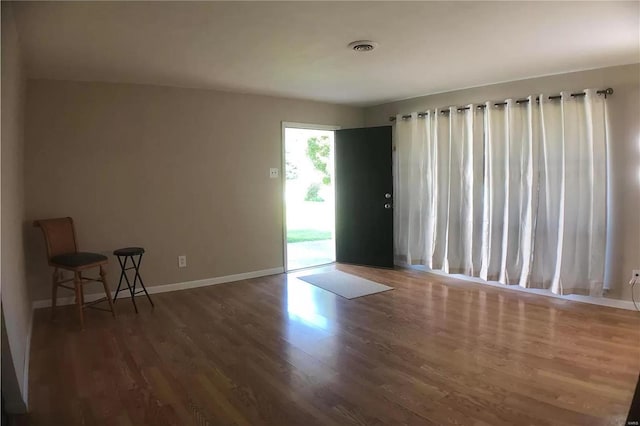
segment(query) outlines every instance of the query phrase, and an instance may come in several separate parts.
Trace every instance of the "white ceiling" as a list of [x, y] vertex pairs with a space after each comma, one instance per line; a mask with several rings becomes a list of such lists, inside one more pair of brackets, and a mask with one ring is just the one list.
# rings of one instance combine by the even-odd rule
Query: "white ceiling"
[[[220, 89], [359, 105], [370, 105], [427, 94], [474, 86], [584, 69], [640, 62], [640, 2], [513, 2], [106, 2], [16, 3], [19, 33], [30, 77], [72, 80], [143, 83], [184, 87]], [[379, 47], [371, 53], [355, 53], [347, 48], [348, 43], [359, 38], [378, 41]]]

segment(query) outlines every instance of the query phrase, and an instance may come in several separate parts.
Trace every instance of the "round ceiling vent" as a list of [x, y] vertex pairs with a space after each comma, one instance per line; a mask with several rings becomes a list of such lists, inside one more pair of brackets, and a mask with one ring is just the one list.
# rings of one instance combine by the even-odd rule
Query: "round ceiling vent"
[[356, 41], [349, 43], [348, 47], [357, 52], [369, 52], [373, 50], [379, 45], [375, 42], [367, 40], [358, 40], [360, 41]]

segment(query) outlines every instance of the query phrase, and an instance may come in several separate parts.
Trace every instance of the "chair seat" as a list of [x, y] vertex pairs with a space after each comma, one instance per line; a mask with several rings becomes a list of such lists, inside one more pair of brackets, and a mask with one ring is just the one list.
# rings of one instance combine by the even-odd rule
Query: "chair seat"
[[58, 265], [69, 267], [79, 267], [97, 263], [106, 261], [109, 259], [105, 256], [100, 254], [95, 253], [81, 252], [76, 253], [72, 253], [59, 255], [51, 258], [51, 262]]
[[114, 251], [113, 254], [116, 256], [134, 256], [142, 254], [145, 252], [144, 248], [140, 247], [128, 247], [124, 248], [121, 248]]

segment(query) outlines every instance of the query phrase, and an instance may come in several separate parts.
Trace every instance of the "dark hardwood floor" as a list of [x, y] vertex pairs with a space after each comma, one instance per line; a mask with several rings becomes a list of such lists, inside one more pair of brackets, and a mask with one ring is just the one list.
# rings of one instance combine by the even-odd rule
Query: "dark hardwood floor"
[[152, 296], [157, 307], [152, 311], [144, 298], [139, 299], [140, 314], [136, 315], [129, 299], [118, 300], [116, 320], [107, 312], [86, 310], [84, 331], [80, 331], [73, 306], [59, 308], [55, 323], [50, 321], [50, 309], [37, 310], [31, 347], [29, 424], [46, 425], [223, 425], [408, 424], [513, 425], [623, 425], [640, 371], [640, 313], [579, 303], [453, 280], [413, 270], [384, 270], [338, 265], [338, 269], [393, 286], [395, 290], [348, 301], [290, 276], [280, 275]]

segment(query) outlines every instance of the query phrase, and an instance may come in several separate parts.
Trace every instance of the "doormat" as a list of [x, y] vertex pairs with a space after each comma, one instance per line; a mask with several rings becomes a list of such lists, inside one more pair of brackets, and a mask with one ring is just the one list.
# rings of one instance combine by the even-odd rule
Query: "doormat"
[[331, 292], [348, 299], [352, 299], [377, 293], [393, 290], [394, 288], [381, 284], [353, 275], [339, 271], [331, 271], [329, 272], [297, 277], [300, 279], [323, 289]]

